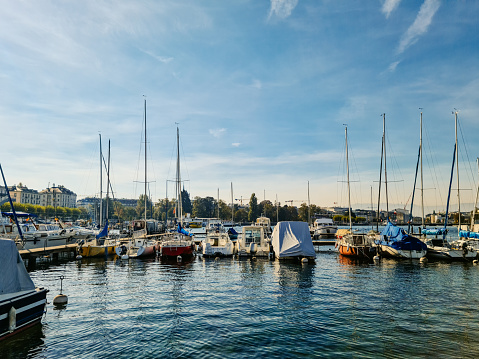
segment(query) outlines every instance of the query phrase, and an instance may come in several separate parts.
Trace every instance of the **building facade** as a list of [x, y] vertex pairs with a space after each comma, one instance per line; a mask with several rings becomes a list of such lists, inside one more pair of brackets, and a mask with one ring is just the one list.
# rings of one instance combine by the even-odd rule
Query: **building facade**
[[68, 189], [61, 185], [57, 186], [53, 185], [53, 186], [44, 190], [40, 191], [40, 206], [66, 207], [71, 208], [76, 208], [76, 203], [77, 195], [72, 191]]

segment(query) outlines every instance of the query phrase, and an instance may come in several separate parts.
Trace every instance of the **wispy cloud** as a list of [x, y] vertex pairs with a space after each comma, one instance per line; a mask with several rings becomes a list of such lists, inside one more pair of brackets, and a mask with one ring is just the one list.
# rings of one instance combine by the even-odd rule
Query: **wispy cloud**
[[221, 128], [219, 129], [210, 129], [209, 132], [212, 135], [217, 138], [220, 138], [226, 131], [226, 129], [225, 128]]
[[168, 63], [172, 61], [174, 59], [173, 57], [169, 57], [161, 56], [154, 54], [152, 52], [145, 50], [141, 50], [141, 51], [150, 56], [154, 58], [160, 62], [164, 63]]
[[254, 79], [251, 86], [257, 89], [261, 89], [262, 87], [262, 82], [260, 80]]
[[425, 0], [420, 9], [414, 22], [408, 29], [401, 39], [399, 45], [397, 52], [400, 54], [411, 45], [415, 43], [418, 39], [420, 35], [424, 34], [428, 29], [432, 21], [433, 17], [437, 11], [441, 3], [437, 0]]
[[382, 11], [385, 15], [386, 19], [389, 18], [390, 14], [397, 8], [401, 0], [385, 0], [382, 7]]
[[275, 16], [281, 19], [284, 19], [290, 16], [292, 12], [296, 6], [298, 2], [298, 0], [271, 0], [271, 5], [268, 17], [269, 20], [272, 16]]
[[235, 147], [239, 147], [240, 145], [240, 143], [232, 143], [232, 146]]
[[388, 70], [389, 72], [393, 72], [397, 69], [396, 68], [400, 62], [401, 61], [396, 61], [392, 63], [391, 63], [389, 67], [388, 66]]

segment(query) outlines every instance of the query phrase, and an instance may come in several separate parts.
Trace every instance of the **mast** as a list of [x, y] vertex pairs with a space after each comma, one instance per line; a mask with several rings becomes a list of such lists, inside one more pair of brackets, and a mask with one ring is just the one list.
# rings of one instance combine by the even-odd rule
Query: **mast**
[[345, 133], [346, 153], [346, 157], [347, 173], [347, 177], [348, 197], [348, 205], [349, 219], [349, 223], [350, 231], [352, 231], [352, 226], [351, 209], [350, 190], [350, 184], [349, 171], [348, 152], [347, 130], [347, 125], [345, 125]]
[[419, 148], [420, 154], [420, 159], [421, 187], [421, 198], [422, 218], [421, 216], [422, 222], [421, 221], [422, 228], [425, 228], [425, 224], [424, 219], [425, 218], [424, 213], [424, 199], [423, 195], [424, 191], [423, 182], [423, 160], [422, 139], [422, 112], [421, 110], [420, 117], [420, 144]]
[[107, 176], [107, 183], [106, 202], [106, 213], [105, 217], [106, 219], [106, 223], [108, 223], [108, 219], [109, 197], [109, 186], [110, 182], [109, 178], [110, 164], [110, 141], [109, 139], [108, 146], [108, 157]]
[[19, 233], [22, 244], [24, 244], [25, 243], [22, 231], [20, 225], [19, 225], [16, 213], [10, 194], [1, 165], [0, 166], [0, 171], [2, 175], [3, 180], [8, 198], [11, 208], [13, 214], [14, 220], [16, 224], [18, 232]]
[[103, 210], [102, 207], [102, 156], [102, 150], [101, 137], [101, 133], [99, 134], [100, 142], [100, 199], [99, 218], [99, 225], [101, 229], [102, 227]]
[[232, 206], [231, 210], [232, 216], [232, 227], [234, 223], [234, 209], [233, 192], [233, 185], [231, 181], [231, 200]]
[[384, 140], [385, 126], [385, 122], [383, 119], [383, 132], [382, 141], [381, 154], [380, 173], [379, 181], [378, 198], [378, 206], [377, 219], [377, 223], [376, 230], [379, 231], [380, 210], [381, 187], [382, 183], [382, 168], [383, 164], [384, 144]]
[[218, 207], [217, 209], [218, 219], [220, 219], [220, 210], [219, 195], [219, 187], [217, 190], [217, 199]]
[[179, 128], [177, 125], [177, 162], [176, 181], [177, 181], [176, 185], [177, 201], [177, 217], [179, 221], [181, 225], [182, 217], [182, 203], [181, 186], [180, 165], [180, 160], [179, 139]]
[[455, 153], [456, 157], [456, 165], [457, 183], [457, 187], [458, 207], [458, 237], [460, 232], [461, 224], [461, 212], [460, 199], [459, 178], [459, 172], [458, 153], [457, 132], [457, 111], [455, 111], [455, 145], [456, 149]]
[[147, 217], [147, 139], [146, 118], [146, 97], [144, 100], [144, 122], [145, 150], [145, 178], [144, 182], [145, 190], [144, 194], [145, 198], [144, 197], [145, 203], [144, 217], [145, 221], [145, 230], [147, 227], [146, 223]]
[[387, 178], [387, 174], [386, 157], [387, 159], [386, 152], [386, 147], [385, 128], [385, 112], [383, 115], [383, 137], [384, 157], [384, 165], [385, 185], [385, 189], [386, 203], [387, 219], [389, 222], [389, 215], [388, 196], [388, 189], [387, 185], [388, 183]]

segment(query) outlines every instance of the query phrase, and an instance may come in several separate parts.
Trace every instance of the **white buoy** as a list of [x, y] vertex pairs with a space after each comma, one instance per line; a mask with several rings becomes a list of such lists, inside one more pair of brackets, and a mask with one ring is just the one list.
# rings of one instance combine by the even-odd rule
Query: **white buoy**
[[302, 258], [301, 261], [303, 264], [308, 263], [308, 259], [306, 258]]
[[63, 306], [67, 304], [68, 302], [68, 298], [66, 295], [62, 294], [62, 282], [64, 278], [64, 276], [60, 276], [61, 284], [60, 294], [54, 297], [53, 302], [54, 305], [57, 306]]
[[129, 258], [128, 254], [123, 254], [122, 256], [121, 254], [121, 259], [126, 260], [130, 259]]
[[181, 255], [178, 255], [177, 258], [177, 262], [182, 262], [182, 258]]
[[83, 258], [82, 255], [77, 255], [76, 258], [78, 260]]
[[251, 259], [254, 261], [258, 260], [257, 259], [256, 255], [255, 257], [254, 255]]
[[380, 261], [380, 257], [377, 255], [376, 254], [373, 258], [374, 262], [376, 263]]
[[215, 261], [217, 261], [221, 259], [217, 256], [216, 258], [215, 256]]
[[427, 263], [428, 261], [429, 260], [425, 257], [421, 257], [420, 260], [421, 263]]
[[473, 264], [475, 265], [479, 264], [479, 262], [476, 258], [474, 261], [473, 259]]

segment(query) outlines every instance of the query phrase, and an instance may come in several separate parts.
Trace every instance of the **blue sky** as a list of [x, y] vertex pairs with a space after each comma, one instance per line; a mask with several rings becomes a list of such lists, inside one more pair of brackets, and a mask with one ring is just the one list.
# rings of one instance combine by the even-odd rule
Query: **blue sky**
[[322, 206], [345, 205], [344, 124], [348, 124], [352, 203], [370, 207], [372, 187], [374, 204], [377, 200], [382, 128], [382, 113], [386, 113], [389, 197], [392, 206], [409, 206], [419, 143], [419, 108], [423, 108], [425, 202], [430, 208], [444, 209], [454, 142], [454, 108], [459, 109], [461, 198], [471, 204], [477, 179], [479, 119], [479, 2], [470, 1], [304, 1], [300, 0], [164, 1], [26, 1], [4, 2], [0, 16], [0, 122], [3, 132], [0, 161], [10, 185], [21, 183], [39, 191], [54, 183], [66, 186], [81, 197], [99, 195], [98, 133], [102, 134], [104, 154], [111, 139], [111, 181], [117, 197], [136, 198], [142, 193], [143, 167], [143, 95], [147, 97], [148, 175], [152, 199], [165, 198], [166, 181], [175, 179], [175, 123], [179, 123], [182, 160], [182, 176], [192, 197], [217, 196], [229, 201], [232, 181], [235, 198], [248, 198], [254, 191], [260, 200], [294, 200], [297, 205], [307, 199], [308, 180], [311, 202]]

